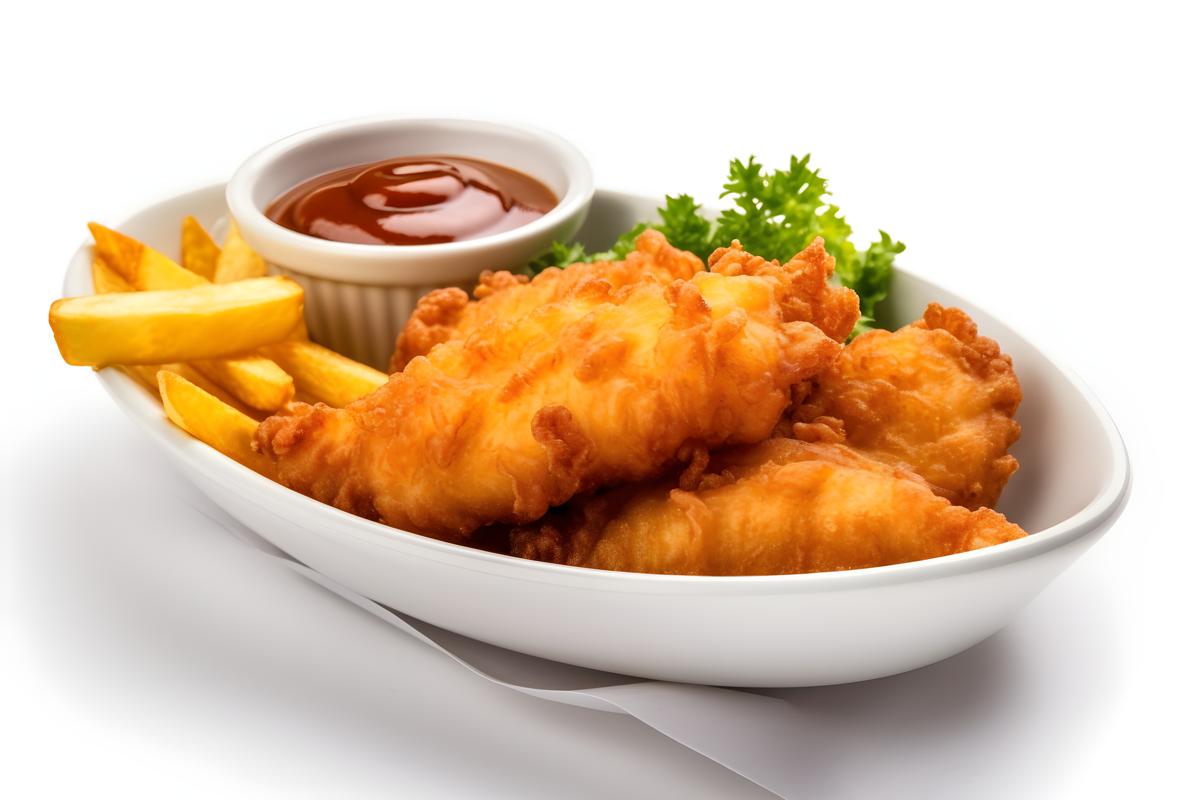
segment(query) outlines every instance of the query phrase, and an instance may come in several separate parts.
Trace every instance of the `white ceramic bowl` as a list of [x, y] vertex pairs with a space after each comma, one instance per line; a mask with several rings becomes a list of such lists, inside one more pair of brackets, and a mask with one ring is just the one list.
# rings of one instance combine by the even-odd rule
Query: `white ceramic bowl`
[[[261, 149], [240, 166], [226, 187], [227, 206], [249, 244], [278, 272], [297, 280], [306, 290], [306, 324], [315, 339], [355, 358], [383, 368], [391, 355], [394, 338], [420, 297], [437, 286], [459, 285], [469, 289], [483, 270], [523, 266], [557, 239], [569, 239], [582, 224], [594, 191], [590, 167], [580, 151], [560, 137], [538, 129], [471, 120], [382, 118], [335, 123], [298, 133]], [[545, 216], [518, 228], [482, 238], [441, 244], [402, 246], [334, 242], [292, 231], [268, 219], [262, 211], [281, 193], [307, 179], [343, 167], [402, 156], [434, 154], [474, 157], [508, 166], [540, 180], [561, 199]]]
[[[184, 434], [166, 420], [156, 400], [138, 384], [112, 368], [99, 371], [99, 378], [117, 403], [164, 448], [182, 472], [226, 511], [285, 551], [356, 592], [446, 629], [508, 648], [577, 665], [659, 679], [740, 686], [773, 687], [829, 684], [876, 678], [926, 665], [960, 652], [996, 632], [1107, 529], [1118, 516], [1128, 491], [1129, 467], [1120, 436], [1103, 408], [1077, 378], [985, 310], [902, 270], [897, 270], [887, 313], [900, 322], [918, 317], [930, 299], [964, 308], [1012, 355], [1026, 396], [1019, 415], [1024, 431], [1015, 451], [1021, 463], [1000, 508], [1033, 535], [998, 546], [930, 560], [848, 572], [748, 577], [691, 577], [608, 572], [527, 561], [442, 542], [387, 527], [326, 506], [265, 479]], [[117, 227], [168, 253], [177, 251], [178, 221], [189, 212], [212, 226], [224, 212], [221, 186], [214, 186], [152, 205]], [[600, 191], [580, 235], [589, 246], [603, 246], [633, 222], [653, 215], [654, 201]], [[65, 282], [67, 295], [90, 292], [90, 246], [76, 252]]]

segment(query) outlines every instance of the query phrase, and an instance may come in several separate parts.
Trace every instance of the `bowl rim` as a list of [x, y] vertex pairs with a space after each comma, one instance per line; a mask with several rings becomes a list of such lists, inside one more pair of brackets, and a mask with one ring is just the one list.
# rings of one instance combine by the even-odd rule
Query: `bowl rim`
[[[111, 367], [95, 371], [98, 379], [120, 408], [175, 456], [216, 484], [275, 516], [328, 536], [348, 534], [361, 542], [480, 572], [512, 578], [636, 593], [781, 594], [854, 590], [960, 576], [1030, 559], [1073, 542], [1113, 520], [1123, 507], [1130, 491], [1131, 473], [1127, 450], [1112, 418], [1088, 386], [1045, 348], [1037, 347], [982, 304], [971, 304], [1006, 327], [1007, 332], [1040, 353], [1077, 390], [1102, 428], [1109, 458], [1108, 481], [1084, 507], [1052, 526], [1016, 540], [971, 551], [905, 563], [843, 571], [776, 575], [730, 576], [671, 575], [613, 571], [528, 560], [435, 539], [362, 518], [320, 502], [266, 478], [196, 440], [169, 422], [150, 393], [132, 378]], [[91, 292], [91, 243], [86, 241], [73, 253], [62, 285], [67, 296]], [[175, 198], [219, 191], [223, 185], [214, 184], [147, 204], [136, 215]], [[897, 265], [896, 272], [959, 297], [952, 287], [933, 283]], [[609, 196], [634, 198], [640, 195], [599, 190]]]
[[[232, 216], [241, 227], [294, 249], [304, 249], [325, 257], [397, 261], [464, 255], [503, 246], [549, 232], [589, 203], [595, 190], [592, 169], [582, 151], [559, 134], [525, 123], [466, 118], [411, 116], [393, 114], [348, 119], [316, 126], [294, 133], [261, 147], [239, 165], [225, 186], [225, 197]], [[541, 217], [519, 227], [474, 239], [406, 247], [388, 244], [352, 243], [328, 240], [291, 230], [269, 219], [253, 200], [253, 191], [258, 181], [282, 157], [300, 147], [324, 139], [331, 139], [368, 129], [391, 129], [396, 128], [439, 127], [453, 128], [483, 136], [505, 133], [527, 136], [562, 165], [568, 178], [566, 191], [551, 210]], [[472, 154], [445, 153], [468, 156]]]

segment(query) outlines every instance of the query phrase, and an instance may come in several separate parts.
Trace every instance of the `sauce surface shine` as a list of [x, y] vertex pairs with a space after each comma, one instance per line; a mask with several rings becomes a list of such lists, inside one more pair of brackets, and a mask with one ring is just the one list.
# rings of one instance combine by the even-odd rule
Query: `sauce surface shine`
[[540, 181], [508, 167], [472, 158], [439, 155], [397, 158], [339, 169], [304, 181], [276, 198], [265, 210], [269, 219], [294, 231], [329, 240], [352, 243], [404, 245], [434, 244], [474, 239], [517, 228], [543, 216], [557, 204], [558, 198]]

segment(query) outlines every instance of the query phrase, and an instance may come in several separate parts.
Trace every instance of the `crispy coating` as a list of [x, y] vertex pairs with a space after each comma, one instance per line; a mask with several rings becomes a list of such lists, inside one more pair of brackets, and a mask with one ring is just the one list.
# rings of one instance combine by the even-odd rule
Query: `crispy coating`
[[635, 250], [624, 261], [584, 263], [544, 270], [532, 279], [506, 271], [484, 271], [474, 292], [475, 302], [460, 288], [438, 289], [422, 297], [398, 338], [392, 360], [392, 371], [400, 371], [416, 356], [428, 354], [438, 343], [466, 339], [471, 333], [490, 322], [521, 317], [539, 307], [566, 298], [581, 284], [590, 280], [603, 280], [615, 289], [645, 281], [664, 285], [680, 279], [687, 280], [705, 267], [694, 254], [671, 247], [658, 231], [647, 231], [640, 236]]
[[[841, 342], [850, 334], [859, 317], [859, 298], [851, 289], [828, 285], [828, 279], [834, 274], [835, 258], [825, 251], [823, 240], [818, 238], [784, 265], [746, 252], [738, 241], [733, 241], [729, 247], [716, 249], [709, 259], [709, 269], [731, 275], [790, 276], [792, 282], [804, 283], [804, 290], [777, 291], [777, 299], [785, 308], [785, 314], [790, 318], [810, 321], [832, 338]], [[777, 280], [780, 287], [788, 285], [787, 281]]]
[[872, 457], [910, 468], [930, 483], [935, 492], [966, 508], [992, 507], [1018, 463], [1007, 451], [1020, 435], [1020, 426], [1013, 418], [1022, 396], [1010, 359], [993, 340], [978, 335], [975, 323], [961, 310], [930, 303], [922, 319], [895, 332], [873, 331], [861, 335], [846, 347], [833, 366], [815, 381], [815, 388], [794, 412], [797, 421], [810, 422], [824, 416], [842, 420], [849, 445]]
[[[299, 404], [260, 425], [256, 446], [275, 460], [280, 482], [319, 500], [387, 524], [455, 540], [488, 522], [529, 523], [579, 492], [606, 485], [655, 477], [681, 459], [693, 459], [706, 449], [766, 439], [790, 400], [792, 386], [825, 370], [842, 348], [810, 323], [794, 318], [815, 301], [800, 296], [826, 291], [811, 281], [809, 268], [799, 264], [758, 274], [726, 274], [721, 266], [666, 285], [642, 280], [618, 288], [601, 279], [582, 280], [562, 297], [518, 317], [489, 321], [464, 339], [448, 341], [412, 361], [376, 392], [341, 409]], [[654, 236], [642, 237], [640, 251], [658, 246]]]
[[989, 508], [969, 511], [933, 494], [921, 478], [898, 467], [885, 465], [832, 441], [813, 442], [776, 438], [754, 446], [732, 449], [717, 456], [693, 489], [680, 488], [675, 480], [618, 488], [569, 504], [536, 524], [509, 531], [508, 545], [511, 555], [577, 566], [623, 571], [701, 575], [760, 575], [845, 570], [899, 563], [952, 554], [1020, 538], [1025, 532]]

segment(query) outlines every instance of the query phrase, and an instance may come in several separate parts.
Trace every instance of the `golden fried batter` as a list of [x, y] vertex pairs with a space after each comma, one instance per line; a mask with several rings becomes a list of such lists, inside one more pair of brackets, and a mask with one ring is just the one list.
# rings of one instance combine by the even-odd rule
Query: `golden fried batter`
[[414, 357], [427, 354], [438, 343], [463, 339], [487, 323], [499, 320], [514, 320], [541, 306], [564, 299], [583, 282], [600, 279], [617, 289], [646, 280], [663, 285], [679, 279], [687, 280], [703, 269], [703, 263], [694, 254], [671, 247], [658, 231], [647, 231], [639, 239], [637, 248], [624, 261], [584, 263], [545, 270], [532, 279], [506, 271], [484, 271], [474, 292], [476, 301], [472, 302], [465, 291], [457, 288], [438, 289], [422, 297], [402, 332], [398, 336], [391, 369], [398, 372]]
[[[730, 275], [755, 275], [776, 277], [778, 287], [790, 286], [796, 282], [805, 284], [802, 291], [777, 289], [777, 299], [785, 308], [785, 315], [793, 319], [801, 319], [811, 322], [832, 338], [841, 342], [850, 334], [859, 317], [859, 298], [851, 289], [829, 285], [828, 280], [834, 273], [835, 259], [825, 251], [823, 240], [818, 238], [784, 265], [747, 253], [736, 240], [727, 248], [718, 248], [709, 258], [710, 269]], [[791, 282], [784, 280], [784, 276], [790, 276]]]
[[[255, 444], [275, 460], [280, 482], [325, 502], [390, 525], [457, 539], [490, 522], [528, 523], [583, 489], [657, 476], [671, 464], [713, 447], [757, 442], [767, 437], [790, 399], [791, 387], [830, 366], [841, 346], [798, 316], [819, 305], [827, 287], [811, 280], [811, 261], [797, 261], [782, 268], [725, 271], [723, 264], [667, 285], [641, 280], [618, 288], [601, 279], [582, 280], [560, 298], [521, 315], [488, 321], [464, 339], [448, 341], [412, 361], [376, 392], [342, 409], [300, 404], [260, 425]], [[662, 242], [649, 233], [638, 240], [638, 252], [653, 255]]]
[[573, 502], [536, 524], [511, 531], [508, 542], [511, 555], [577, 566], [624, 571], [702, 575], [763, 575], [845, 570], [906, 562], [957, 553], [1020, 538], [1025, 532], [989, 508], [969, 511], [933, 494], [920, 478], [899, 468], [881, 464], [839, 444], [774, 438], [755, 446], [733, 449], [718, 455], [693, 490], [678, 488], [675, 480], [619, 488]]
[[802, 422], [829, 416], [842, 421], [849, 445], [871, 457], [910, 468], [930, 483], [935, 492], [966, 508], [993, 506], [1018, 463], [1007, 451], [1020, 435], [1020, 426], [1013, 418], [1022, 396], [1010, 359], [993, 340], [978, 335], [975, 323], [961, 310], [930, 303], [922, 319], [895, 332], [878, 330], [862, 334], [846, 347], [833, 366], [817, 379], [814, 390], [793, 413]]

